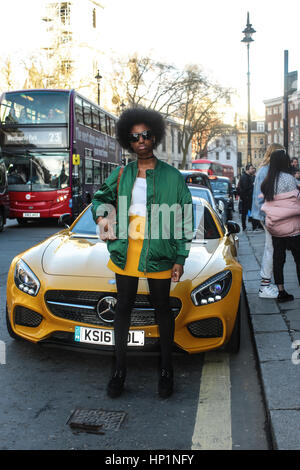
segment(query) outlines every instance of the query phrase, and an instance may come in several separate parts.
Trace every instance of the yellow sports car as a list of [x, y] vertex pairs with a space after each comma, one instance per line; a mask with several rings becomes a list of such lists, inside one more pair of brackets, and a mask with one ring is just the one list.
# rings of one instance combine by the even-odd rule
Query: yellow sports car
[[[89, 205], [70, 227], [65, 228], [44, 241], [15, 257], [10, 266], [7, 285], [7, 329], [14, 339], [22, 338], [35, 343], [55, 343], [67, 346], [113, 351], [114, 347], [113, 323], [116, 301], [116, 287], [114, 273], [107, 268], [109, 256], [105, 243], [99, 239]], [[225, 228], [214, 210], [202, 199], [193, 197], [195, 216], [195, 231], [190, 253], [184, 267], [184, 273], [179, 283], [171, 283], [170, 299], [172, 312], [175, 317], [175, 328], [174, 349], [192, 353], [198, 353], [224, 346], [228, 352], [237, 352], [239, 348], [240, 326], [240, 296], [242, 281], [242, 268], [236, 258], [238, 224], [230, 221]], [[150, 302], [147, 279], [141, 278], [132, 315], [128, 344], [128, 351], [159, 351], [159, 333], [154, 310]]]

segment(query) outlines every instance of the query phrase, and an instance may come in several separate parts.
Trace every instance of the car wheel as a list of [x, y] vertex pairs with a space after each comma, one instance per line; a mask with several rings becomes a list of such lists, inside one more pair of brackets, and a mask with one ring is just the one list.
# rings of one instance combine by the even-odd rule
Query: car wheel
[[240, 343], [241, 323], [241, 311], [240, 313], [241, 307], [241, 301], [240, 299], [235, 324], [229, 341], [225, 346], [225, 351], [229, 353], [236, 354], [239, 352], [240, 347]]
[[7, 330], [11, 338], [12, 338], [16, 340], [22, 340], [22, 338], [15, 333], [12, 328], [11, 325], [8, 314], [7, 305], [6, 308], [6, 322]]
[[5, 221], [4, 217], [3, 212], [4, 211], [0, 210], [0, 232], [2, 232], [4, 227]]

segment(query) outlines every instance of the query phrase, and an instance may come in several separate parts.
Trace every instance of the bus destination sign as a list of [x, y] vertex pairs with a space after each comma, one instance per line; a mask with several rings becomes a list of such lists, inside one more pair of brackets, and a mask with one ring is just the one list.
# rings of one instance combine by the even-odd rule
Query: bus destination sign
[[2, 135], [1, 137], [2, 145], [7, 146], [30, 146], [48, 148], [63, 148], [67, 147], [67, 128], [40, 128], [36, 129], [30, 128], [19, 128], [13, 130], [1, 129]]

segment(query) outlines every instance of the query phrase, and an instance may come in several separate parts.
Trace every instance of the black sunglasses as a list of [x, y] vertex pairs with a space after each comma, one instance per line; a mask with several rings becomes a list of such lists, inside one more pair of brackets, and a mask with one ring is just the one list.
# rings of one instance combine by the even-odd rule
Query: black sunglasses
[[150, 130], [146, 130], [140, 133], [133, 133], [129, 134], [129, 142], [138, 142], [140, 137], [140, 135], [143, 139], [144, 140], [150, 140], [152, 136], [152, 132]]

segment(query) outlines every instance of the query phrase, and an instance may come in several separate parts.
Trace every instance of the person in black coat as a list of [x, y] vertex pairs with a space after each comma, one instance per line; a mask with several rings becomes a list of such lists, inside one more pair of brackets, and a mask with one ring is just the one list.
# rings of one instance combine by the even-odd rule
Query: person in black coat
[[246, 230], [246, 221], [247, 215], [249, 210], [251, 210], [252, 204], [252, 199], [254, 183], [254, 177], [255, 169], [252, 164], [247, 164], [245, 171], [241, 176], [239, 183], [239, 193], [242, 207], [241, 210], [242, 226], [243, 230]]

